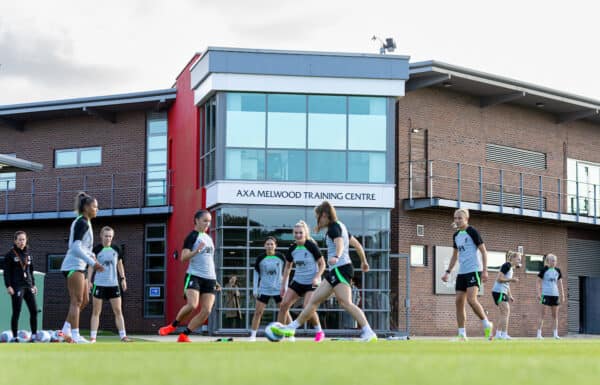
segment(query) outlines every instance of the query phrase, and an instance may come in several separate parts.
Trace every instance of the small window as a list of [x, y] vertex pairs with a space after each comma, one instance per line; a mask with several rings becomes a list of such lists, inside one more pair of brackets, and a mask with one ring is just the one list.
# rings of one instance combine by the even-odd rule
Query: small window
[[543, 255], [535, 255], [531, 254], [533, 255], [526, 255], [525, 258], [525, 262], [526, 272], [529, 273], [537, 273], [543, 269], [544, 263], [544, 259]]
[[410, 262], [411, 266], [427, 266], [426, 246], [424, 245], [411, 245], [410, 250]]
[[488, 257], [487, 264], [488, 270], [493, 271], [499, 271], [501, 267], [506, 261], [506, 252], [488, 251], [487, 253]]
[[69, 149], [55, 150], [55, 167], [58, 168], [81, 167], [98, 166], [102, 163], [102, 147], [91, 147], [89, 148]]
[[63, 259], [64, 259], [64, 254], [49, 254], [47, 257], [47, 272], [60, 272]]
[[[16, 173], [1, 173], [0, 176], [0, 191], [11, 191], [15, 190], [16, 186]], [[16, 159], [16, 154], [12, 153], [13, 154], [3, 154], [10, 157], [15, 157]]]

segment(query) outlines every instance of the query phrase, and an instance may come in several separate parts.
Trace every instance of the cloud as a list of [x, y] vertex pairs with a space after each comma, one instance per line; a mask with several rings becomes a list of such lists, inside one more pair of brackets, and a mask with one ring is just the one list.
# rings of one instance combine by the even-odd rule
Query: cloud
[[85, 63], [77, 60], [73, 45], [73, 40], [66, 32], [51, 34], [42, 31], [21, 33], [3, 26], [0, 19], [0, 82], [12, 84], [16, 83], [29, 84], [33, 87], [49, 89], [70, 88], [80, 89], [88, 87], [93, 88], [93, 84], [113, 85], [136, 76], [135, 72], [128, 68], [121, 68]]

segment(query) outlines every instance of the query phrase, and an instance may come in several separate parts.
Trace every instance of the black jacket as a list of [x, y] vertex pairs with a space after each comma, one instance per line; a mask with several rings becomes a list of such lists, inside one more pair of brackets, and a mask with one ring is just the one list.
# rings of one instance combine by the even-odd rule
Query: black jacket
[[32, 257], [28, 253], [27, 248], [20, 250], [16, 246], [5, 255], [4, 262], [4, 279], [6, 287], [12, 287], [15, 291], [24, 287], [31, 287], [35, 286], [35, 279], [33, 273], [34, 269]]

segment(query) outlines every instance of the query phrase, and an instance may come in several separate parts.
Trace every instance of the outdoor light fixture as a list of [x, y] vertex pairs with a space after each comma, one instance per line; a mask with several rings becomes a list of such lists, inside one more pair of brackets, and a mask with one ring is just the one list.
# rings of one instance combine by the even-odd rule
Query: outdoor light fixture
[[381, 44], [380, 51], [379, 49], [380, 54], [384, 54], [387, 52], [393, 52], [396, 48], [397, 47], [395, 42], [393, 38], [387, 38], [386, 37], [385, 42], [381, 39], [375, 35], [373, 35], [371, 39], [373, 41], [379, 41]]
[[442, 86], [448, 88], [448, 87], [452, 87], [453, 86], [452, 82], [448, 81], [444, 81], [442, 84]]
[[536, 107], [541, 108], [542, 108], [546, 105], [542, 102], [536, 102]]

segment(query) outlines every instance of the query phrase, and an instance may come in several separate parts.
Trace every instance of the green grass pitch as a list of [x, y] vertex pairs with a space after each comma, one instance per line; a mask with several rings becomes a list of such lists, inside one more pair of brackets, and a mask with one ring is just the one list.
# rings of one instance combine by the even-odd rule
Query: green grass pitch
[[517, 384], [521, 385], [542, 384], [600, 384], [600, 340], [535, 340], [495, 341], [471, 340], [467, 342], [452, 342], [448, 340], [416, 340], [406, 341], [380, 341], [368, 344], [348, 341], [328, 341], [318, 344], [308, 341], [274, 343], [264, 342], [203, 342], [188, 344], [141, 342], [126, 344], [115, 342], [105, 342], [92, 345], [48, 344], [0, 344], [1, 384], [83, 384], [87, 385], [166, 384], [184, 385], [189, 384], [250, 384], [273, 385], [354, 384], [366, 385], [389, 384]]

